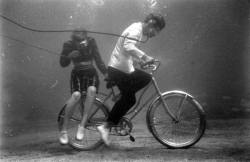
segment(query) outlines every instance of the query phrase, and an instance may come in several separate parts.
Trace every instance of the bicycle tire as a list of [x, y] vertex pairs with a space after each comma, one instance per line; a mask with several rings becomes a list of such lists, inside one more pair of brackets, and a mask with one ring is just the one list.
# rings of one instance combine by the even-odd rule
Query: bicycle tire
[[[68, 127], [69, 145], [73, 148], [82, 151], [87, 151], [95, 149], [103, 144], [103, 141], [102, 141], [99, 133], [96, 128], [96, 126], [100, 124], [105, 121], [106, 121], [109, 111], [107, 107], [103, 104], [102, 100], [96, 98], [91, 109], [92, 110], [90, 114], [88, 115], [92, 117], [88, 119], [87, 122], [85, 126], [85, 130], [84, 137], [82, 141], [76, 140], [75, 137], [79, 123], [80, 123], [82, 116], [80, 112], [82, 108], [80, 105], [78, 109], [77, 108], [71, 117], [68, 123]], [[58, 116], [58, 122], [59, 132], [61, 129], [65, 112], [65, 108], [62, 108]]]
[[[156, 99], [150, 106], [147, 113], [147, 124], [148, 128], [156, 140], [169, 148], [175, 148], [173, 149], [182, 148], [187, 148], [193, 145], [199, 141], [203, 135], [205, 131], [206, 127], [206, 122], [205, 113], [201, 105], [190, 95], [184, 92], [180, 91], [171, 91], [163, 93], [163, 98], [169, 109], [174, 116], [178, 117], [178, 121], [175, 122], [165, 111], [160, 97], [156, 98]], [[172, 106], [176, 103], [180, 106]]]

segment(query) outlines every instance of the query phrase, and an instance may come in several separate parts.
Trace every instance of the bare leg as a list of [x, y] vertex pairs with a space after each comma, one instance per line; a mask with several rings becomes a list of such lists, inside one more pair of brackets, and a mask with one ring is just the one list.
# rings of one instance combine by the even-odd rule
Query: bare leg
[[94, 86], [90, 86], [89, 88], [88, 86], [87, 92], [87, 96], [84, 104], [84, 108], [83, 117], [81, 122], [80, 125], [84, 127], [86, 123], [88, 116], [94, 100], [96, 95], [96, 88]]
[[85, 100], [83, 113], [83, 117], [80, 124], [79, 125], [78, 130], [76, 135], [76, 139], [78, 140], [82, 140], [84, 136], [84, 129], [86, 122], [88, 118], [89, 113], [91, 109], [93, 103], [96, 95], [96, 87], [92, 86], [90, 86], [89, 88], [88, 86], [87, 93], [86, 100]]
[[79, 103], [81, 96], [80, 92], [76, 91], [74, 92], [73, 92], [70, 98], [66, 103], [65, 112], [64, 121], [62, 127], [61, 134], [59, 139], [61, 144], [67, 144], [68, 142], [67, 130], [69, 118], [71, 117], [74, 111], [77, 104], [79, 104]]

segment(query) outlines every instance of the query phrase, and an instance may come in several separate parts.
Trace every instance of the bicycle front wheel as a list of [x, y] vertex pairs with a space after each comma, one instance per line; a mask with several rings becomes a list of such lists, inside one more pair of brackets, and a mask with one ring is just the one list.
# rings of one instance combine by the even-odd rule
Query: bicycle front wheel
[[176, 119], [176, 121], [172, 119], [166, 110], [162, 100], [159, 98], [152, 104], [147, 113], [147, 124], [149, 129], [155, 138], [161, 143], [166, 146], [170, 148], [186, 148], [191, 146], [198, 142], [204, 133], [206, 125], [205, 113], [201, 105], [191, 96], [184, 92], [180, 91], [170, 91], [172, 92], [167, 92], [163, 94], [163, 99], [167, 106], [167, 108], [173, 115]]
[[[102, 139], [101, 141], [100, 135], [96, 128], [96, 126], [101, 124], [102, 122], [106, 121], [108, 114], [108, 108], [104, 105], [102, 101], [98, 99], [95, 99], [95, 100], [90, 111], [88, 120], [87, 121], [85, 127], [84, 137], [82, 141], [76, 140], [76, 138], [75, 137], [79, 123], [81, 122], [82, 116], [82, 105], [77, 108], [76, 108], [68, 123], [68, 127], [69, 145], [74, 148], [78, 150], [86, 151], [94, 149], [98, 147], [103, 144]], [[66, 110], [62, 109], [59, 114], [58, 118], [58, 122], [59, 130], [61, 129], [62, 122], [64, 117], [65, 111]]]

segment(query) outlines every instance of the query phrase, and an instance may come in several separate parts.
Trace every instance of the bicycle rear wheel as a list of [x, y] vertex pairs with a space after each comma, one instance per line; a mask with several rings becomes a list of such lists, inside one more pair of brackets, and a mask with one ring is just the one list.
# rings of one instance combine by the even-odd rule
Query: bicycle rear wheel
[[193, 97], [189, 95], [184, 92], [178, 91], [170, 91], [172, 92], [167, 92], [163, 94], [163, 98], [170, 112], [176, 117], [177, 121], [173, 120], [166, 111], [164, 107], [161, 99], [159, 98], [152, 104], [148, 111], [147, 116], [147, 124], [149, 129], [155, 138], [161, 143], [166, 146], [170, 148], [186, 148], [191, 146], [198, 142], [204, 133], [206, 126], [205, 112], [202, 107]]
[[[103, 144], [102, 140], [101, 140], [99, 132], [97, 131], [96, 126], [101, 124], [102, 122], [106, 121], [108, 114], [108, 108], [103, 104], [101, 100], [97, 99], [95, 99], [89, 115], [89, 118], [85, 126], [84, 138], [80, 141], [75, 139], [75, 137], [77, 130], [79, 124], [82, 118], [82, 105], [75, 109], [75, 110], [69, 121], [68, 126], [69, 145], [74, 148], [78, 150], [82, 150], [85, 151], [94, 149], [98, 147]], [[60, 112], [58, 118], [58, 123], [59, 129], [60, 131], [61, 127], [65, 112], [64, 107]]]

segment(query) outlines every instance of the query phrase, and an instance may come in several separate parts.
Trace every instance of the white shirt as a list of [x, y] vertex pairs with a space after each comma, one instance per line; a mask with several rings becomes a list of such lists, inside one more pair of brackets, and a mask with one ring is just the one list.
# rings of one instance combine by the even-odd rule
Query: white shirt
[[122, 37], [119, 38], [113, 51], [111, 55], [110, 62], [109, 60], [108, 66], [110, 66], [126, 73], [131, 73], [135, 70], [133, 64], [133, 57], [140, 59], [145, 53], [139, 49], [137, 48], [139, 47], [135, 46], [139, 44], [138, 40], [141, 41], [143, 36], [143, 30], [142, 32], [143, 27], [143, 23], [139, 22], [136, 23], [134, 23], [127, 28], [123, 31], [122, 36], [128, 37], [130, 38], [137, 39], [135, 40], [134, 40]]

